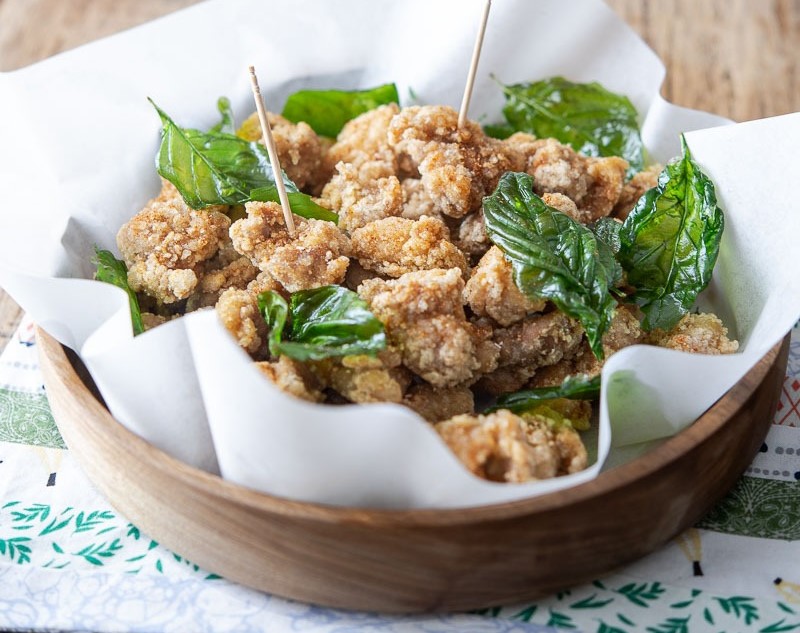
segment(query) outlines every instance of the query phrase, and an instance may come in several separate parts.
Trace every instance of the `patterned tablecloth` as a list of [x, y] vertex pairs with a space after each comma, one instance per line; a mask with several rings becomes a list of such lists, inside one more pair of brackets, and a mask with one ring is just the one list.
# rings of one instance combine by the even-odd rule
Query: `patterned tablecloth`
[[547, 631], [562, 629], [599, 633], [680, 633], [701, 631], [778, 633], [800, 629], [800, 328], [795, 327], [783, 393], [773, 425], [759, 455], [731, 493], [697, 525], [654, 554], [607, 577], [530, 604], [501, 606], [464, 615], [395, 617], [318, 608], [265, 595], [228, 582], [164, 548], [115, 511], [86, 478], [61, 439], [47, 403], [30, 322], [24, 321], [0, 358], [0, 628], [111, 631], [437, 631]]

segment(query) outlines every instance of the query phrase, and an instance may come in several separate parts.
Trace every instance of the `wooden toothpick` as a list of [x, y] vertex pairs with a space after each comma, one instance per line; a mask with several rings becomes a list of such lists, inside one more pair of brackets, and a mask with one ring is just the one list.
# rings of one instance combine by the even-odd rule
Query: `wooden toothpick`
[[459, 114], [458, 123], [459, 128], [463, 127], [466, 121], [472, 92], [478, 65], [483, 41], [485, 33], [491, 6], [491, 0], [486, 1], [473, 51], [473, 53]]
[[252, 89], [264, 140], [272, 168], [287, 229], [289, 236], [293, 238], [296, 232], [293, 216], [284, 183], [278, 156], [260, 89], [254, 68], [251, 64], [249, 68]]

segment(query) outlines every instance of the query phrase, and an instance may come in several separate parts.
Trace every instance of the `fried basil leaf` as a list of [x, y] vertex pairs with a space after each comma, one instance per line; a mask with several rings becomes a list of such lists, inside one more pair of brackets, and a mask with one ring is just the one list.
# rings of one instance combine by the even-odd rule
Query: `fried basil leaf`
[[[197, 130], [181, 128], [151, 100], [162, 121], [162, 139], [157, 158], [158, 173], [174, 185], [191, 208], [198, 209], [216, 204], [237, 205], [253, 200], [268, 201], [277, 201], [277, 190], [266, 148], [258, 143], [246, 141], [234, 135], [221, 132], [202, 132]], [[283, 178], [293, 212], [300, 216], [335, 221], [336, 215], [318, 205], [307, 195], [299, 192], [296, 186], [284, 174]]]
[[[562, 77], [553, 77], [542, 81], [503, 86], [506, 102], [503, 112], [511, 129], [530, 133], [540, 138], [555, 138], [587, 156], [620, 156], [629, 162], [628, 174], [629, 178], [644, 167], [644, 149], [639, 130], [636, 110], [627, 97], [609, 91], [598, 83], [574, 83]], [[504, 128], [495, 127], [489, 129], [506, 133]]]
[[603, 241], [596, 238], [592, 231], [544, 203], [532, 190], [532, 178], [527, 174], [510, 172], [503, 175], [494, 193], [483, 200], [487, 235], [500, 248], [513, 266], [515, 283], [526, 296], [551, 300], [563, 313], [580, 321], [586, 333], [591, 349], [598, 359], [603, 359], [602, 336], [608, 327], [617, 304], [609, 289], [621, 278], [621, 270], [610, 247]]
[[548, 401], [563, 398], [575, 400], [593, 400], [599, 397], [600, 391], [601, 379], [599, 375], [590, 379], [584, 374], [565, 377], [561, 385], [524, 390], [501, 396], [493, 406], [486, 410], [487, 413], [503, 409], [507, 409], [515, 413], [521, 413], [529, 410]]
[[[269, 346], [272, 355], [277, 356], [282, 354], [303, 361], [358, 354], [372, 354], [385, 348], [386, 342], [383, 324], [370, 312], [366, 304], [356, 293], [336, 285], [331, 285], [309, 290], [304, 290], [292, 294], [289, 305], [280, 295], [270, 290], [258, 296], [259, 307], [270, 329]], [[288, 317], [290, 323], [288, 334], [284, 334]]]
[[606, 243], [615, 255], [620, 251], [620, 235], [622, 223], [610, 217], [602, 217], [590, 227], [594, 233], [596, 237]]
[[644, 194], [624, 222], [620, 234], [619, 260], [627, 273], [627, 282], [636, 289], [633, 298], [646, 314], [642, 326], [648, 330], [655, 328], [670, 329], [690, 310], [698, 295], [709, 283], [718, 254], [724, 226], [723, 212], [717, 205], [714, 185], [692, 158], [684, 139], [682, 138], [683, 156], [668, 164], [659, 176], [658, 185]]
[[289, 96], [282, 113], [285, 118], [295, 123], [302, 121], [307, 123], [318, 135], [335, 138], [347, 122], [363, 113], [388, 103], [400, 103], [396, 85], [391, 83], [368, 89], [357, 91], [327, 90], [301, 90]]
[[91, 262], [97, 267], [95, 275], [96, 280], [114, 285], [125, 291], [128, 295], [134, 336], [143, 333], [144, 329], [138, 300], [135, 293], [129, 286], [127, 276], [127, 268], [124, 262], [115, 258], [109, 250], [101, 250], [95, 247], [95, 255]]
[[235, 134], [236, 130], [234, 117], [229, 99], [223, 96], [218, 99], [217, 106], [221, 116], [221, 121], [209, 130], [210, 133], [216, 133]]

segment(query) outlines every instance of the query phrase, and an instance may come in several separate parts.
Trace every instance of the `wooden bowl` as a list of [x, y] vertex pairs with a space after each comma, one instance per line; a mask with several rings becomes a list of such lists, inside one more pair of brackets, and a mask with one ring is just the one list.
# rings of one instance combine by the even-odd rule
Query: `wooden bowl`
[[188, 466], [163, 453], [116, 422], [81, 379], [62, 346], [40, 329], [37, 334], [47, 393], [61, 434], [89, 477], [121, 513], [162, 544], [207, 569], [239, 583], [280, 596], [333, 607], [390, 612], [465, 610], [532, 599], [597, 577], [649, 553], [692, 524], [733, 485], [759, 449], [772, 419], [787, 363], [788, 338], [778, 345], [693, 425], [643, 457], [605, 473], [584, 485], [532, 499], [468, 509], [395, 511], [349, 509], [288, 500], [253, 491]]

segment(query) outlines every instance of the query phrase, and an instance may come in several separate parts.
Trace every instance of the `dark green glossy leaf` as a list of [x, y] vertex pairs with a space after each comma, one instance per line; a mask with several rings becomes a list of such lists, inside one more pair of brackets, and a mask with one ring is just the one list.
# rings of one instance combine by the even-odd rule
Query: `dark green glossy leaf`
[[[366, 303], [355, 293], [340, 286], [331, 285], [292, 294], [289, 307], [284, 299], [272, 291], [260, 294], [258, 298], [259, 306], [270, 329], [270, 352], [276, 356], [282, 354], [298, 360], [318, 360], [334, 356], [374, 353], [385, 348], [386, 343], [383, 325], [369, 310]], [[283, 336], [288, 315], [291, 323], [288, 336]]]
[[92, 262], [97, 268], [95, 275], [96, 280], [114, 285], [125, 291], [128, 295], [133, 329], [135, 335], [141, 334], [144, 330], [139, 304], [135, 292], [129, 287], [127, 276], [127, 268], [124, 262], [115, 258], [109, 250], [101, 250], [95, 247], [95, 255]]
[[301, 121], [305, 122], [320, 135], [335, 138], [347, 122], [361, 114], [382, 105], [390, 103], [400, 103], [396, 85], [391, 83], [360, 91], [324, 90], [303, 90], [290, 95], [281, 114], [289, 120], [296, 123]]
[[620, 235], [621, 244], [619, 254], [620, 261], [627, 273], [627, 280], [636, 290], [633, 298], [646, 315], [642, 325], [646, 329], [658, 328], [670, 329], [692, 308], [697, 296], [709, 283], [718, 254], [724, 223], [723, 212], [717, 205], [714, 185], [692, 158], [688, 148], [682, 139], [683, 156], [669, 164], [659, 176], [658, 185], [644, 194], [624, 222]]
[[610, 217], [602, 217], [590, 227], [596, 237], [606, 243], [615, 255], [620, 251], [620, 234], [622, 227], [622, 223]]
[[216, 133], [235, 134], [236, 130], [235, 121], [229, 99], [223, 96], [218, 99], [217, 106], [221, 116], [221, 121], [209, 130], [210, 133]]
[[601, 381], [600, 375], [590, 379], [585, 375], [576, 375], [565, 378], [561, 385], [524, 390], [501, 396], [494, 405], [485, 412], [489, 412], [506, 409], [516, 413], [524, 412], [535, 406], [551, 400], [562, 398], [577, 400], [593, 400], [599, 398]]
[[628, 177], [644, 168], [644, 149], [638, 126], [636, 110], [627, 97], [610, 92], [598, 83], [574, 83], [562, 77], [554, 77], [542, 81], [503, 86], [506, 102], [503, 112], [511, 128], [536, 135], [541, 138], [554, 138], [573, 147], [577, 151], [589, 156], [620, 156], [629, 162]]
[[[163, 127], [161, 144], [157, 158], [158, 173], [174, 185], [190, 207], [197, 209], [217, 204], [236, 205], [253, 200], [278, 201], [277, 190], [266, 148], [257, 142], [249, 142], [232, 134], [217, 132], [206, 133], [197, 130], [181, 128], [151, 100], [161, 119]], [[299, 192], [296, 186], [284, 174], [283, 179], [288, 193], [293, 212], [300, 216], [335, 221], [335, 214], [319, 206], [307, 195]]]
[[528, 174], [508, 172], [502, 177], [495, 192], [483, 200], [487, 235], [503, 251], [513, 266], [515, 282], [522, 292], [531, 297], [548, 299], [567, 315], [579, 320], [585, 330], [590, 347], [597, 358], [603, 359], [602, 336], [608, 327], [617, 303], [609, 290], [620, 278], [621, 272], [610, 247], [603, 241], [596, 238], [592, 231], [544, 203], [532, 190], [532, 179]]

